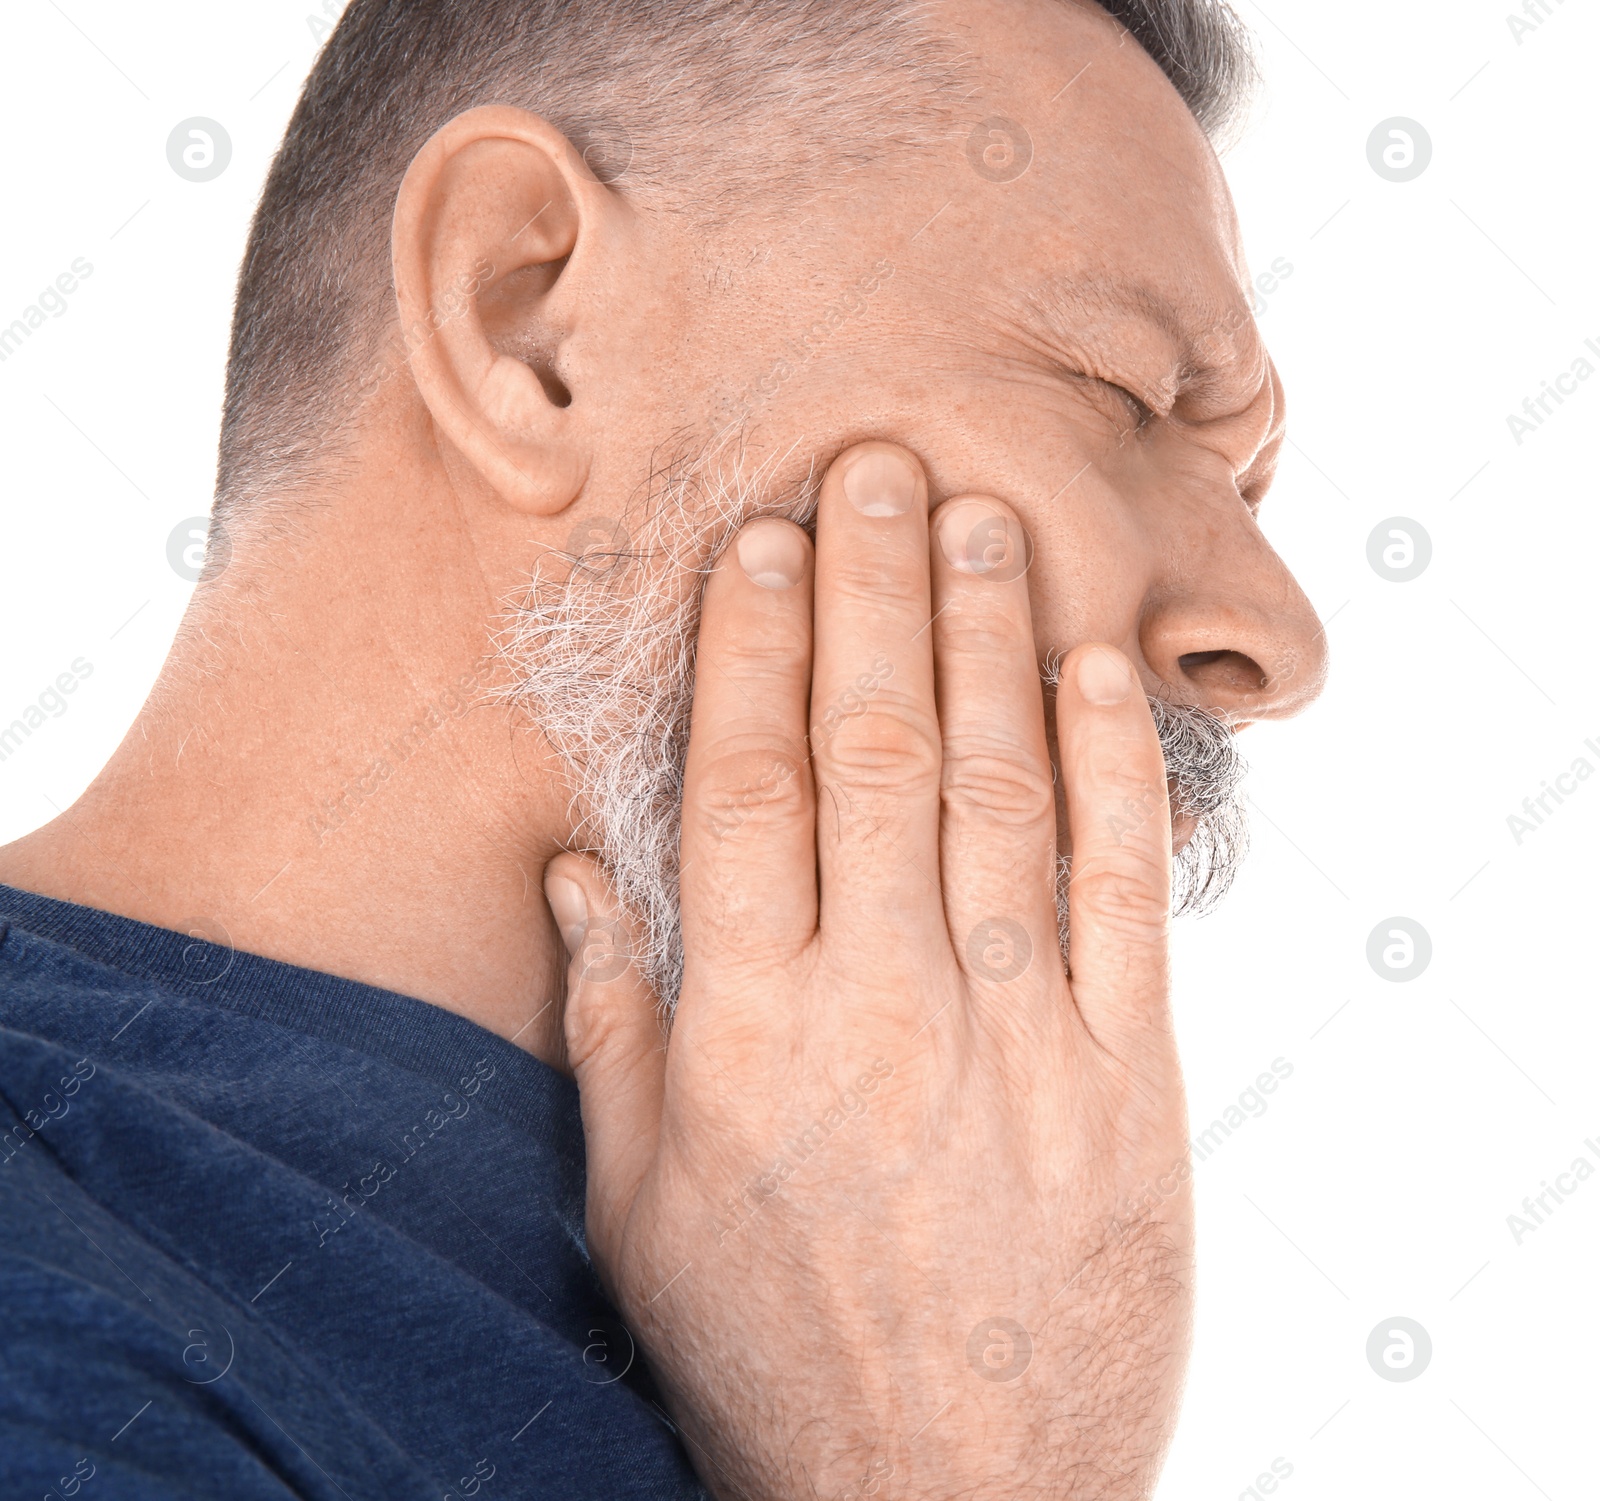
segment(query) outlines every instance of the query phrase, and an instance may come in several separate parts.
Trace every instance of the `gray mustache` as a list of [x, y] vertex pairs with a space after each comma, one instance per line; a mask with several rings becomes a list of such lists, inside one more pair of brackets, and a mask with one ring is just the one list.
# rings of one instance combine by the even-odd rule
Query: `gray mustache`
[[1195, 819], [1196, 825], [1190, 840], [1175, 859], [1173, 873], [1173, 915], [1202, 914], [1212, 909], [1227, 893], [1248, 850], [1248, 826], [1242, 788], [1248, 770], [1232, 729], [1220, 718], [1204, 710], [1151, 697], [1149, 703], [1167, 767], [1172, 821]]
[[[1172, 824], [1193, 820], [1195, 826], [1187, 843], [1174, 859], [1172, 874], [1172, 915], [1201, 915], [1213, 909], [1227, 894], [1249, 849], [1249, 833], [1243, 786], [1249, 768], [1238, 748], [1235, 732], [1225, 720], [1202, 708], [1146, 695], [1166, 765]], [[1067, 945], [1070, 857], [1057, 856], [1057, 902], [1063, 952]], [[1058, 684], [1063, 653], [1052, 652], [1043, 664], [1043, 679], [1052, 689]]]
[[[1148, 701], [1166, 764], [1168, 800], [1173, 824], [1193, 819], [1194, 830], [1171, 864], [1172, 916], [1204, 915], [1225, 898], [1248, 851], [1248, 829], [1242, 786], [1247, 767], [1228, 724], [1204, 710], [1151, 697]], [[1056, 860], [1056, 900], [1059, 948], [1070, 967], [1072, 858], [1058, 853]], [[1135, 819], [1149, 815], [1144, 810], [1135, 810]]]

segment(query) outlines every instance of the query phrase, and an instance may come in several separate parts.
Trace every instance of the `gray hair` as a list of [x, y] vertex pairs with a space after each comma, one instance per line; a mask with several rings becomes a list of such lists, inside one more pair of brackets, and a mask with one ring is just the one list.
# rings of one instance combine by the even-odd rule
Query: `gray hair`
[[1101, 7], [1122, 24], [1161, 68], [1209, 136], [1222, 144], [1243, 120], [1259, 80], [1248, 30], [1225, 0], [1097, 0]]
[[[404, 356], [383, 343], [394, 334], [388, 298], [389, 230], [400, 181], [416, 152], [451, 117], [474, 106], [498, 102], [534, 110], [562, 129], [602, 179], [626, 171], [629, 191], [699, 218], [730, 215], [750, 189], [781, 186], [799, 198], [833, 177], [934, 138], [966, 93], [966, 60], [931, 28], [922, 0], [447, 0], [351, 0], [311, 72], [263, 188], [238, 281], [218, 465], [218, 520], [229, 521], [256, 498], [292, 491], [329, 469], [370, 372]], [[1101, 6], [1157, 61], [1198, 120], [1215, 137], [1239, 117], [1254, 78], [1247, 33], [1224, 0], [1101, 0]]]

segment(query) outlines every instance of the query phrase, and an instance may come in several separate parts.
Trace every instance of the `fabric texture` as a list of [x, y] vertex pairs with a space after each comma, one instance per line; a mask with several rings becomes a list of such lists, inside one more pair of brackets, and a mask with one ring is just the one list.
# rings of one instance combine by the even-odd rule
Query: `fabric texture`
[[704, 1496], [627, 1331], [602, 1294], [583, 1243], [584, 1145], [572, 1081], [468, 1020], [426, 1003], [86, 908], [0, 887], [0, 1494], [112, 1501], [285, 1498], [687, 1498]]

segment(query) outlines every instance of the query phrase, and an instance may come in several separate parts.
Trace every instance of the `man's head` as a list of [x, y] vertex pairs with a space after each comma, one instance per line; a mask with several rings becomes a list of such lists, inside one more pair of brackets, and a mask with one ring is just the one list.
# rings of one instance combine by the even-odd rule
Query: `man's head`
[[[474, 106], [505, 103], [540, 115], [564, 133], [596, 175], [652, 209], [684, 216], [707, 229], [803, 204], [908, 150], [931, 150], [977, 120], [980, 76], [972, 50], [982, 26], [957, 35], [924, 0], [866, 0], [846, 7], [818, 0], [592, 0], [574, 6], [545, 0], [351, 0], [308, 81], [262, 195], [239, 284], [218, 487], [226, 510], [322, 473], [395, 312], [388, 278], [391, 214], [401, 178], [424, 143], [453, 117]], [[1227, 6], [1215, 0], [1108, 0], [1103, 9], [1155, 58], [1202, 126], [1217, 135], [1237, 122], [1254, 78], [1244, 33]]]
[[[1282, 393], [1252, 321], [1232, 205], [1204, 128], [1234, 119], [1250, 69], [1229, 12], [1204, 0], [980, 0], [976, 4], [632, 3], [454, 5], [354, 0], [311, 80], [264, 197], [243, 275], [229, 384], [219, 502], [237, 543], [258, 520], [327, 502], [348, 479], [394, 485], [397, 505], [428, 506], [471, 533], [492, 595], [511, 606], [502, 639], [515, 681], [578, 795], [565, 836], [601, 848], [650, 933], [652, 974], [669, 994], [676, 978], [675, 823], [691, 682], [697, 580], [736, 524], [759, 510], [807, 519], [821, 462], [851, 442], [887, 437], [919, 453], [937, 494], [1000, 494], [1027, 520], [1036, 639], [1049, 655], [1094, 638], [1126, 649], [1214, 801], [1227, 805], [1237, 771], [1216, 725], [1294, 712], [1320, 687], [1324, 661], [1315, 616], [1254, 524], [1283, 433]], [[1237, 836], [1224, 821], [1206, 832], [1216, 849]]]

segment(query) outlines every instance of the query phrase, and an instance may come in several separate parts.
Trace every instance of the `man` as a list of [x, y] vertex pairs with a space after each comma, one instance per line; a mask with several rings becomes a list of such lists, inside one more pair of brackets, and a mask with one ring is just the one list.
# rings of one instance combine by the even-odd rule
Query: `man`
[[1238, 850], [1230, 729], [1302, 708], [1325, 671], [1316, 618], [1255, 525], [1284, 429], [1281, 391], [1250, 317], [1235, 222], [1205, 127], [1226, 128], [1249, 72], [1234, 21], [1207, 0], [982, 0], [972, 5], [354, 0], [313, 73], [265, 191], [242, 272], [209, 568], [159, 684], [122, 749], [71, 811], [3, 852], [0, 1269], [9, 1313], [0, 1470], [13, 1487], [126, 1496], [907, 1496], [1146, 1495], [1176, 1414], [1192, 1291], [1186, 1124], [1164, 995], [1175, 815], [1180, 901], [1213, 898]]

